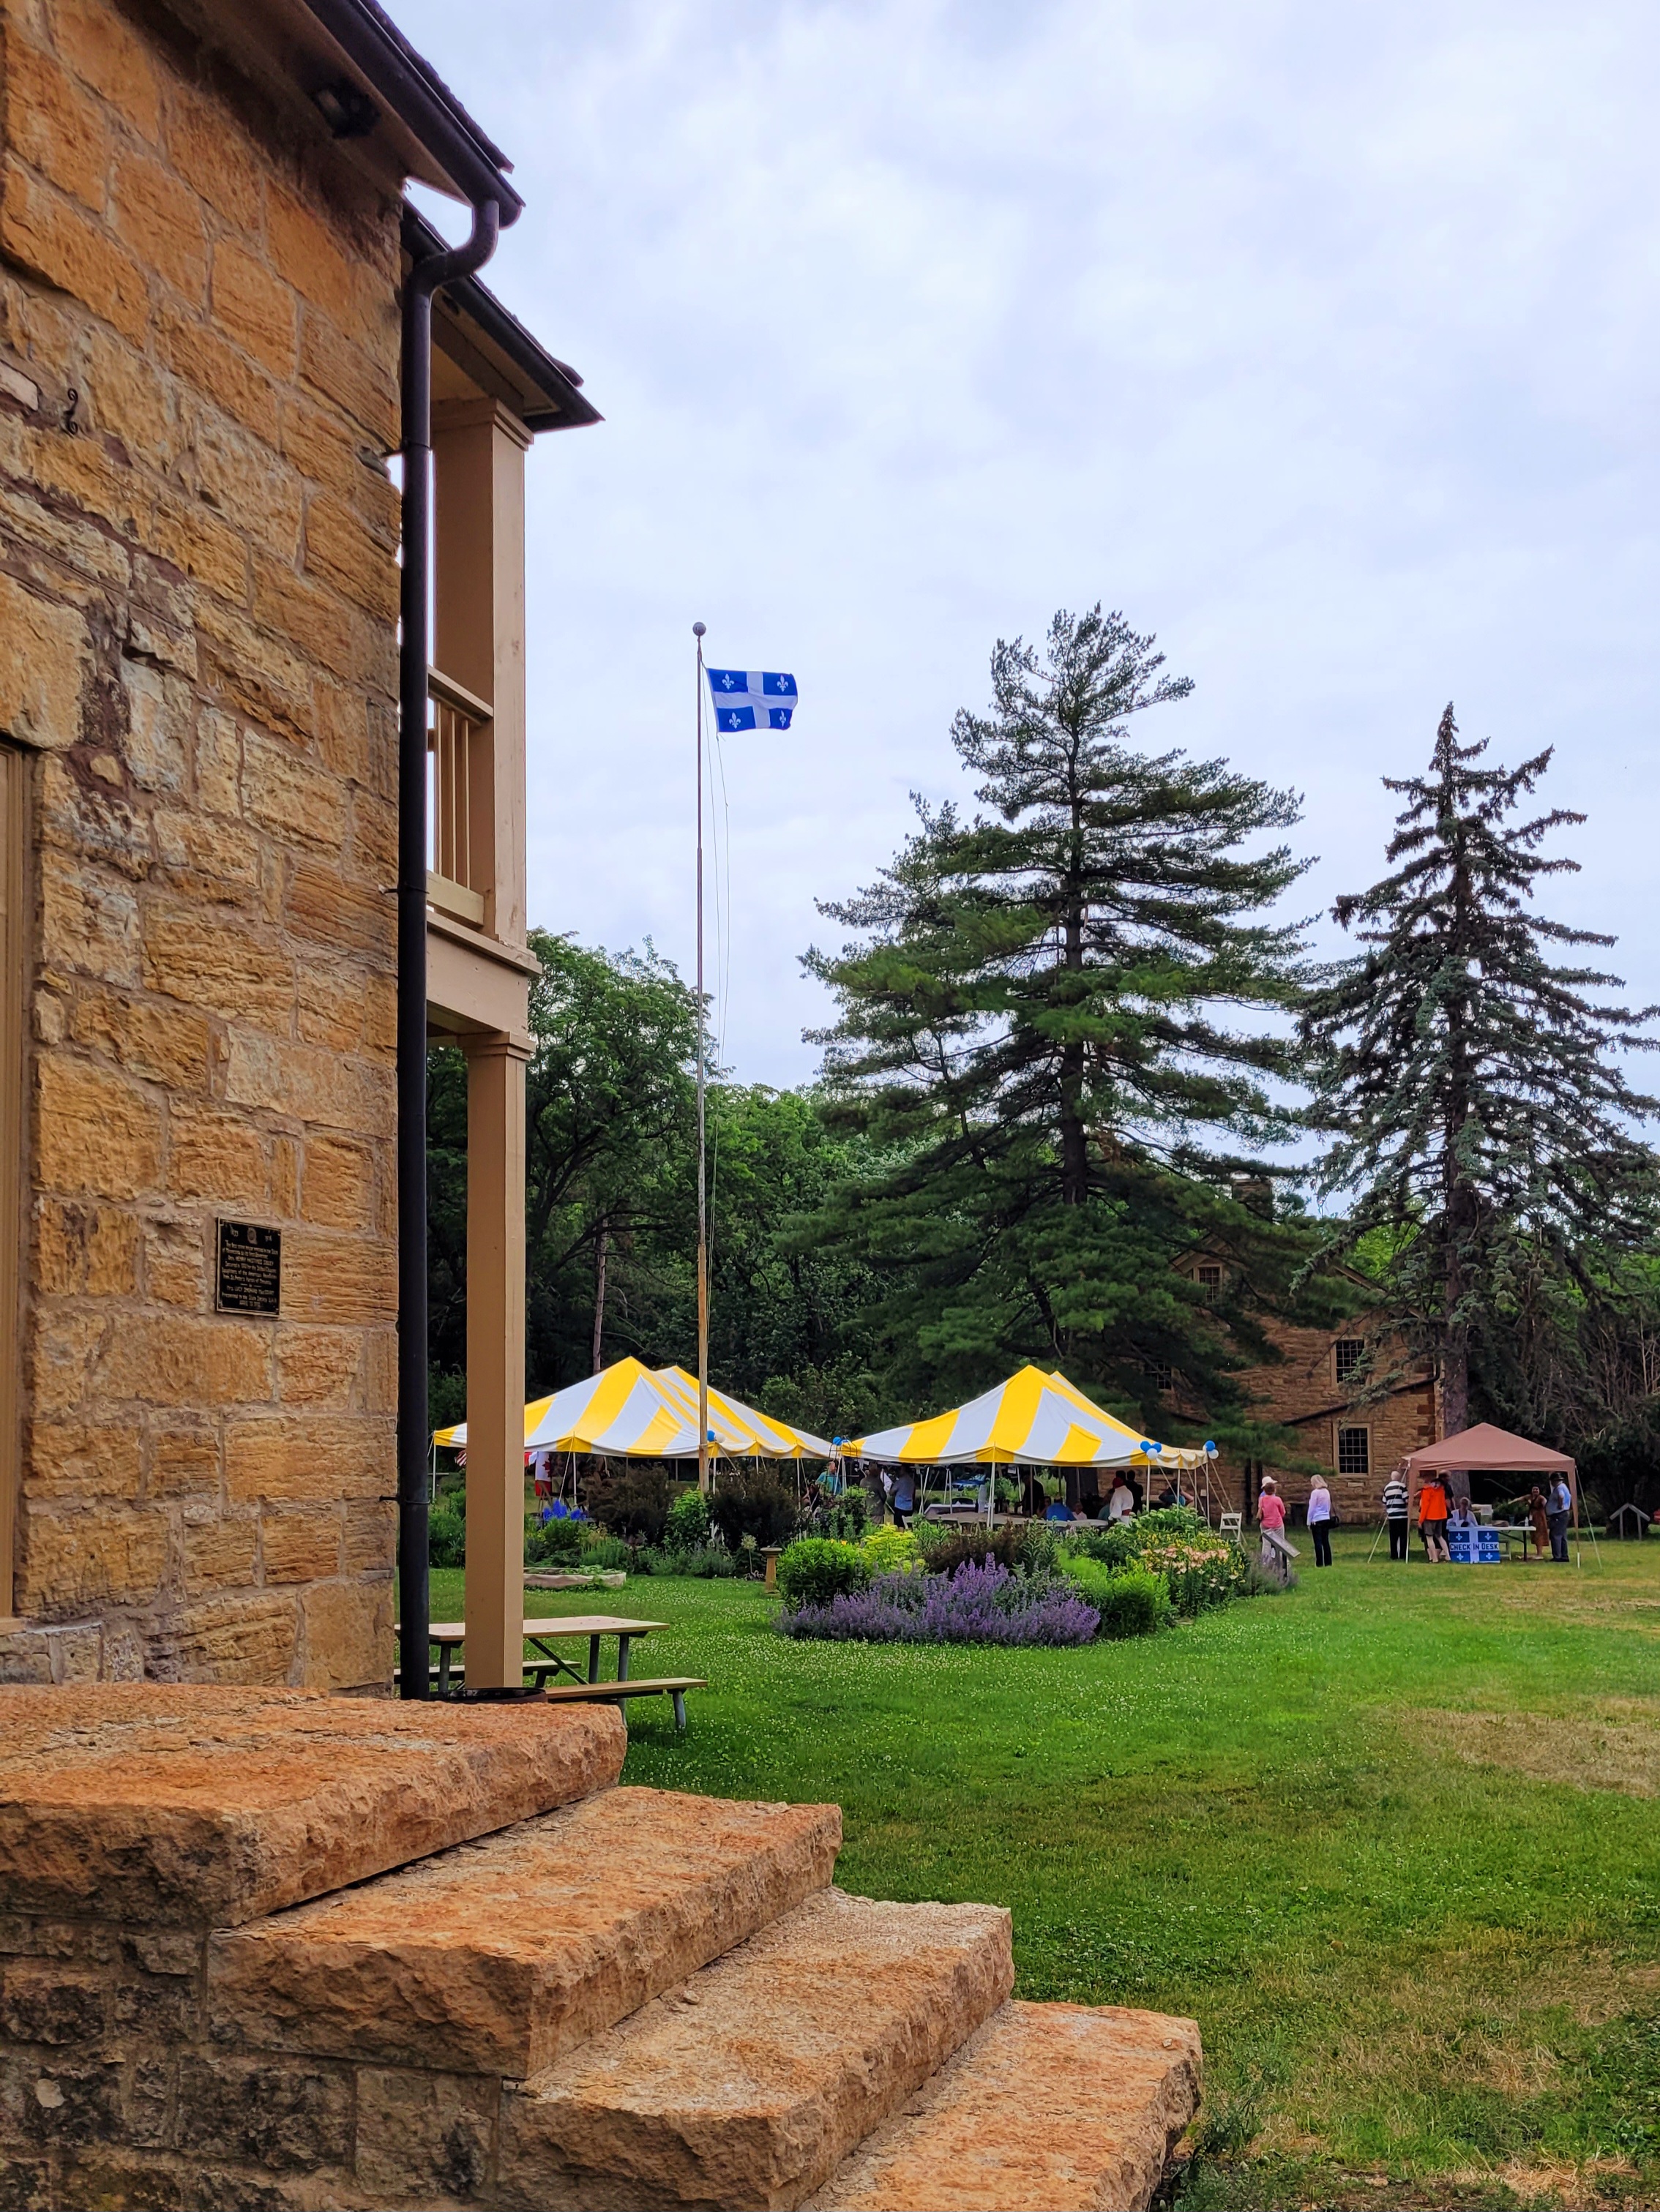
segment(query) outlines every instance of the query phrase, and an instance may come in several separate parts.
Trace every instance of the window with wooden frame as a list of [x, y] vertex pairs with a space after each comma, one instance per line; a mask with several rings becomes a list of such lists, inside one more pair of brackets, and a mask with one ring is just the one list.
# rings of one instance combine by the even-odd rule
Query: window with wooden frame
[[1365, 1476], [1370, 1474], [1370, 1430], [1364, 1426], [1339, 1426], [1336, 1431], [1336, 1471], [1341, 1474]]
[[24, 1109], [23, 1061], [24, 969], [26, 948], [25, 880], [25, 824], [28, 757], [16, 746], [0, 742], [0, 1620], [11, 1617], [19, 1477], [19, 1337]]
[[1365, 1340], [1351, 1337], [1336, 1340], [1334, 1347], [1335, 1380], [1341, 1387], [1352, 1380], [1363, 1362], [1366, 1348]]
[[1223, 1270], [1219, 1264], [1207, 1263], [1200, 1265], [1196, 1270], [1196, 1279], [1207, 1304], [1214, 1304], [1219, 1297], [1223, 1282]]

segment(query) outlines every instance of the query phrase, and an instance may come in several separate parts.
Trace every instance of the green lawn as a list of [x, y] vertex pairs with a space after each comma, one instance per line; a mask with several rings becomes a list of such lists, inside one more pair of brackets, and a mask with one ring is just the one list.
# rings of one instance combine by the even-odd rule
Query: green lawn
[[[1367, 1534], [1342, 1532], [1333, 1571], [1149, 1641], [1060, 1652], [798, 1645], [772, 1635], [758, 1586], [639, 1578], [602, 1602], [672, 1624], [641, 1650], [636, 1671], [706, 1674], [679, 1739], [664, 1700], [632, 1706], [627, 1780], [737, 1797], [836, 1800], [845, 1814], [844, 1887], [887, 1899], [986, 1899], [1012, 1909], [1020, 1995], [1143, 2005], [1197, 2017], [1207, 2051], [1207, 2113], [1183, 2206], [1660, 2203], [1660, 1544], [1606, 1547], [1602, 1568], [1366, 1566]], [[434, 1574], [434, 1616], [460, 1613], [460, 1574]], [[593, 1599], [527, 1593], [529, 1613], [592, 1610]]]

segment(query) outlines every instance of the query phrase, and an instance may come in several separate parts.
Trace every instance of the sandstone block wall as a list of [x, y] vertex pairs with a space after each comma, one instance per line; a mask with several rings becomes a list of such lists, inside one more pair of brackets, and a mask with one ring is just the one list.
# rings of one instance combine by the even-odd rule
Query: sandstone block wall
[[[348, 166], [307, 105], [276, 106], [168, 13], [102, 0], [0, 0], [0, 737], [28, 750], [33, 955], [27, 981], [27, 1254], [21, 1351], [24, 1434], [15, 1607], [33, 1631], [0, 1647], [0, 1675], [125, 1676], [374, 1688], [390, 1679], [394, 1308], [393, 1121], [396, 499], [383, 459], [397, 439], [398, 207]], [[282, 1228], [281, 1318], [220, 1316], [214, 1306], [215, 1223], [222, 1215]]]
[[[1343, 1518], [1361, 1522], [1380, 1519], [1383, 1486], [1395, 1460], [1436, 1439], [1433, 1386], [1427, 1378], [1408, 1382], [1377, 1402], [1356, 1402], [1351, 1386], [1337, 1382], [1333, 1348], [1338, 1334], [1364, 1335], [1359, 1323], [1341, 1333], [1272, 1325], [1272, 1335], [1286, 1353], [1284, 1363], [1246, 1370], [1238, 1379], [1255, 1401], [1259, 1419], [1296, 1425], [1304, 1452], [1326, 1466], [1334, 1502]], [[1345, 1474], [1337, 1468], [1336, 1434], [1338, 1428], [1360, 1427], [1369, 1431], [1369, 1473]], [[1283, 1494], [1294, 1506], [1305, 1503], [1311, 1480], [1306, 1474], [1268, 1467]], [[1237, 1501], [1244, 1471], [1224, 1462], [1223, 1478]]]

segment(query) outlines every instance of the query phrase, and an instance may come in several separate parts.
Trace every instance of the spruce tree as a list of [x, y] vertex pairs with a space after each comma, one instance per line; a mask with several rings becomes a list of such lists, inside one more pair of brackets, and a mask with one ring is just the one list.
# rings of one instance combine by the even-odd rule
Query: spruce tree
[[[1223, 1376], [1264, 1344], [1254, 1319], [1260, 1300], [1286, 1277], [1292, 1240], [1274, 1217], [1260, 1146], [1286, 1133], [1291, 1116], [1274, 1095], [1286, 1053], [1265, 1018], [1237, 1027], [1229, 1009], [1263, 1018], [1294, 1004], [1298, 987], [1298, 933], [1263, 915], [1304, 869], [1283, 842], [1260, 844], [1298, 819], [1296, 795], [1176, 751], [1143, 753], [1128, 741], [1134, 717], [1185, 698], [1191, 683], [1166, 675], [1153, 640], [1098, 606], [1085, 615], [1056, 614], [1043, 655], [1019, 639], [995, 646], [990, 714], [957, 715], [952, 743], [979, 782], [980, 814], [914, 799], [921, 825], [873, 887], [819, 910], [857, 933], [838, 955], [810, 952], [806, 963], [840, 1000], [840, 1021], [820, 1034], [829, 1088], [885, 1167], [845, 1191], [831, 1230], [854, 1243], [888, 1285], [882, 1312], [898, 1372], [911, 1388], [982, 1387], [1023, 1358], [1057, 1364], [1168, 1425], [1170, 1384], [1237, 1438], [1254, 1434]], [[1228, 1261], [1219, 1301], [1174, 1264], [1201, 1249]]]
[[1586, 994], [1620, 987], [1620, 978], [1560, 961], [1560, 949], [1615, 942], [1537, 915], [1531, 904], [1539, 877], [1578, 871], [1578, 862], [1538, 851], [1548, 832], [1585, 818], [1562, 808], [1512, 823], [1551, 762], [1549, 748], [1513, 769], [1480, 766], [1487, 742], [1461, 745], [1450, 703], [1441, 720], [1427, 775], [1383, 782], [1407, 799], [1385, 857], [1393, 872], [1367, 891], [1339, 898], [1333, 918], [1367, 949], [1335, 967], [1303, 1006], [1300, 1026], [1316, 1097], [1311, 1119], [1334, 1139], [1319, 1167], [1320, 1187], [1353, 1202], [1336, 1243], [1352, 1249], [1369, 1236], [1391, 1305], [1439, 1371], [1447, 1434], [1469, 1425], [1473, 1346], [1494, 1340], [1511, 1279], [1545, 1255], [1593, 1297], [1602, 1291], [1586, 1261], [1641, 1245], [1655, 1231], [1655, 1161], [1632, 1127], [1657, 1104], [1631, 1090], [1608, 1056], [1610, 1045], [1651, 1045], [1640, 1029], [1657, 1010], [1612, 1006]]

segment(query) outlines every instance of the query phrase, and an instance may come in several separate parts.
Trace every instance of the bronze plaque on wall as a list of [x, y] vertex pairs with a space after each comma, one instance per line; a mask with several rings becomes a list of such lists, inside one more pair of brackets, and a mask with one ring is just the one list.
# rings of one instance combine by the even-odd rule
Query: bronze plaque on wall
[[218, 1224], [216, 1306], [222, 1311], [273, 1316], [280, 1314], [281, 1231], [253, 1224], [221, 1220]]

